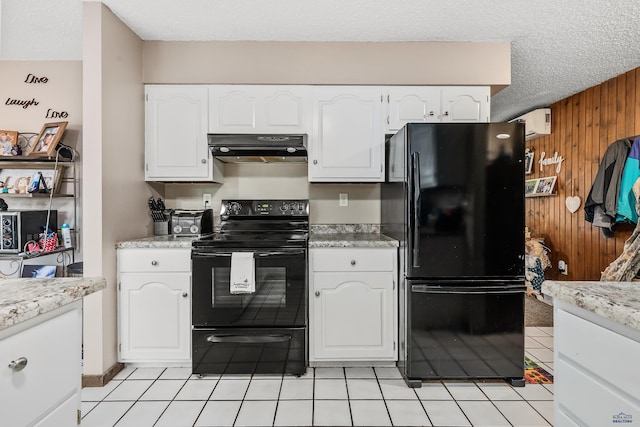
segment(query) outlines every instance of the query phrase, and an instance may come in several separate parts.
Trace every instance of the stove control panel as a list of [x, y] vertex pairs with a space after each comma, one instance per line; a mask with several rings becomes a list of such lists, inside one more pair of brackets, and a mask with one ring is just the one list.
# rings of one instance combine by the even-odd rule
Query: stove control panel
[[225, 218], [245, 216], [303, 216], [305, 217], [309, 215], [309, 200], [288, 199], [286, 200], [223, 200], [221, 207], [221, 217]]

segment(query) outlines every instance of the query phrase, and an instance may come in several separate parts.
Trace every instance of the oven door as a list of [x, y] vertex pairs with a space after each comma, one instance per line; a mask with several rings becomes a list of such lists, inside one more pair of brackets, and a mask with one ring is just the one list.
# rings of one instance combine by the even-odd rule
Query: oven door
[[[236, 327], [258, 326], [273, 327], [277, 326], [296, 327], [305, 326], [307, 315], [306, 305], [307, 295], [307, 253], [305, 248], [292, 248], [253, 250], [241, 249], [235, 250], [211, 248], [207, 250], [194, 249], [192, 253], [192, 320], [194, 327]], [[231, 256], [233, 252], [253, 252], [255, 268], [255, 294], [231, 294], [230, 287]]]

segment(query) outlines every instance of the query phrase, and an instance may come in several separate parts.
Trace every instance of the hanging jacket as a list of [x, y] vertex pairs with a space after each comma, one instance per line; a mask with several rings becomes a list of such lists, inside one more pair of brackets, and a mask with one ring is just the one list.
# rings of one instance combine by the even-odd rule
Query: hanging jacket
[[640, 137], [636, 137], [634, 141], [625, 163], [621, 178], [620, 186], [616, 210], [616, 222], [621, 223], [630, 222], [636, 224], [638, 221], [638, 215], [636, 212], [636, 198], [632, 189], [634, 185], [640, 176]]
[[[611, 227], [615, 222], [617, 202], [622, 172], [627, 157], [632, 145], [632, 141], [627, 138], [623, 138], [614, 142], [607, 147], [598, 170], [591, 189], [587, 197], [584, 208], [585, 212], [585, 220], [592, 223], [596, 226], [612, 228]], [[602, 221], [594, 223], [594, 213], [596, 209], [602, 213]]]

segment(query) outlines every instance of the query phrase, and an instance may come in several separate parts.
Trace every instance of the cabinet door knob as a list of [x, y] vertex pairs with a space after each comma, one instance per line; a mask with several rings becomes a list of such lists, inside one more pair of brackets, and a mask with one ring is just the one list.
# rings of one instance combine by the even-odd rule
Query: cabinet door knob
[[318, 297], [320, 296], [320, 291], [315, 291], [315, 296]]
[[187, 292], [183, 292], [182, 295], [183, 298], [187, 298], [188, 297], [188, 293]]
[[314, 165], [318, 163], [318, 161], [317, 160], [313, 160], [313, 163]]
[[434, 111], [430, 111], [429, 114], [429, 116], [434, 116], [435, 112], [434, 114]]
[[449, 116], [449, 112], [447, 110], [444, 114], [444, 116]]
[[207, 160], [205, 159], [201, 159], [201, 163], [205, 164], [206, 162], [207, 164]]
[[151, 265], [155, 266], [158, 265], [158, 261], [154, 260], [152, 260], [151, 263]]
[[25, 368], [28, 362], [27, 358], [23, 357], [21, 357], [17, 359], [10, 362], [8, 366], [11, 369], [15, 372], [19, 372]]
[[356, 264], [356, 260], [351, 260], [350, 264], [353, 266], [357, 265]]

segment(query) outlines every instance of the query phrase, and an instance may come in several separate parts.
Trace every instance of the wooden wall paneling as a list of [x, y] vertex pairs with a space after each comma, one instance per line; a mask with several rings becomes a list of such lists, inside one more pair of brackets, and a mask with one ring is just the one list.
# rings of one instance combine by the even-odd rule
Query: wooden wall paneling
[[[618, 224], [613, 238], [604, 238], [600, 229], [584, 221], [584, 204], [599, 168], [602, 157], [609, 145], [617, 139], [640, 135], [640, 67], [551, 105], [552, 115], [552, 134], [528, 141], [527, 146], [533, 149], [535, 154], [534, 171], [526, 179], [555, 175], [555, 165], [544, 166], [542, 172], [538, 163], [542, 151], [550, 158], [556, 151], [565, 158], [556, 183], [556, 195], [549, 197], [527, 198], [525, 204], [525, 218], [532, 235], [544, 237], [546, 245], [552, 249], [550, 256], [553, 268], [545, 271], [545, 278], [564, 280], [599, 280], [601, 272], [622, 252], [624, 243], [635, 227], [631, 224]], [[570, 195], [573, 182], [573, 195], [578, 195], [582, 202], [581, 209], [572, 215], [565, 207], [565, 198]], [[556, 262], [563, 258], [569, 266], [569, 275], [558, 275]]]
[[[561, 170], [561, 174], [563, 178], [563, 192], [560, 196], [558, 202], [558, 207], [561, 217], [564, 218], [565, 238], [567, 242], [567, 257], [565, 261], [572, 259], [576, 259], [575, 254], [575, 243], [574, 236], [575, 224], [573, 217], [567, 209], [564, 202], [566, 198], [570, 193], [570, 185], [572, 177], [573, 165], [573, 160], [575, 159], [574, 148], [574, 143], [578, 136], [574, 133], [576, 126], [575, 124], [576, 120], [574, 109], [574, 104], [577, 96], [572, 96], [567, 104], [566, 129], [566, 137], [565, 142], [562, 147], [566, 161]], [[564, 277], [570, 280], [573, 275], [572, 269], [568, 269], [568, 275]]]
[[625, 94], [625, 108], [624, 112], [625, 116], [625, 125], [624, 136], [631, 136], [636, 135], [635, 130], [635, 102], [636, 80], [635, 71], [631, 71], [625, 74], [626, 83]]
[[[606, 91], [605, 95], [606, 111], [605, 124], [606, 122], [606, 138], [600, 142], [601, 148], [601, 153], [604, 153], [604, 150], [611, 142], [616, 140], [617, 129], [616, 128], [616, 104], [617, 98], [616, 83], [614, 80], [610, 80], [605, 83]], [[601, 267], [608, 265], [608, 261], [615, 252], [615, 238], [604, 238], [604, 249], [600, 262]]]
[[[601, 112], [601, 101], [602, 85], [598, 85], [594, 88], [593, 99], [593, 109], [590, 114], [593, 122], [591, 152], [591, 172], [589, 189], [591, 188], [599, 167], [601, 159], [601, 155], [599, 143], [601, 132], [601, 122], [600, 118]], [[587, 260], [589, 274], [585, 276], [585, 280], [595, 280], [599, 279], [597, 272], [599, 268], [600, 240], [601, 236], [598, 230], [590, 223], [590, 235], [591, 257]]]
[[[572, 123], [573, 127], [569, 163], [566, 168], [565, 176], [567, 180], [565, 187], [565, 194], [561, 201], [564, 215], [570, 218], [571, 226], [571, 252], [570, 259], [575, 260], [580, 259], [579, 246], [580, 235], [578, 232], [579, 223], [577, 220], [577, 213], [570, 213], [566, 207], [566, 198], [572, 196], [572, 191], [575, 195], [575, 189], [577, 182], [577, 177], [579, 170], [579, 163], [578, 159], [579, 153], [578, 146], [581, 140], [580, 135], [583, 119], [580, 115], [580, 110], [582, 102], [582, 94], [578, 94], [573, 97], [572, 108]], [[570, 280], [577, 275], [578, 271], [573, 271], [573, 264], [569, 271], [569, 278]]]
[[[561, 214], [558, 203], [564, 192], [564, 188], [565, 181], [562, 169], [558, 174], [554, 168], [544, 172], [547, 174], [552, 174], [557, 175], [557, 190], [558, 196], [553, 199], [555, 218], [553, 229], [554, 234], [558, 236], [554, 245], [556, 248], [556, 255], [553, 266], [557, 273], [557, 277], [562, 278], [568, 277], [561, 274], [557, 268], [558, 262], [561, 259], [567, 262], [570, 249], [571, 243], [567, 236], [566, 216]], [[561, 104], [559, 109], [560, 113], [560, 132], [556, 137], [553, 145], [552, 152], [557, 151], [565, 157], [567, 152], [566, 147], [569, 136], [568, 131], [570, 123], [570, 116], [569, 111], [570, 99], [566, 99]]]
[[633, 135], [640, 135], [640, 68], [635, 69], [635, 80], [636, 84], [635, 89], [634, 112], [634, 130]]
[[593, 91], [588, 90], [582, 93], [582, 101], [580, 105], [579, 119], [580, 121], [580, 138], [576, 160], [578, 165], [576, 178], [574, 184], [574, 196], [580, 197], [581, 201], [580, 209], [574, 214], [577, 221], [577, 225], [578, 249], [575, 269], [576, 273], [573, 277], [586, 277], [588, 273], [584, 260], [588, 260], [591, 254], [590, 232], [587, 228], [591, 225], [584, 220], [584, 205], [587, 194], [590, 188], [590, 163], [592, 137], [591, 139], [592, 121], [588, 112], [592, 109]]

